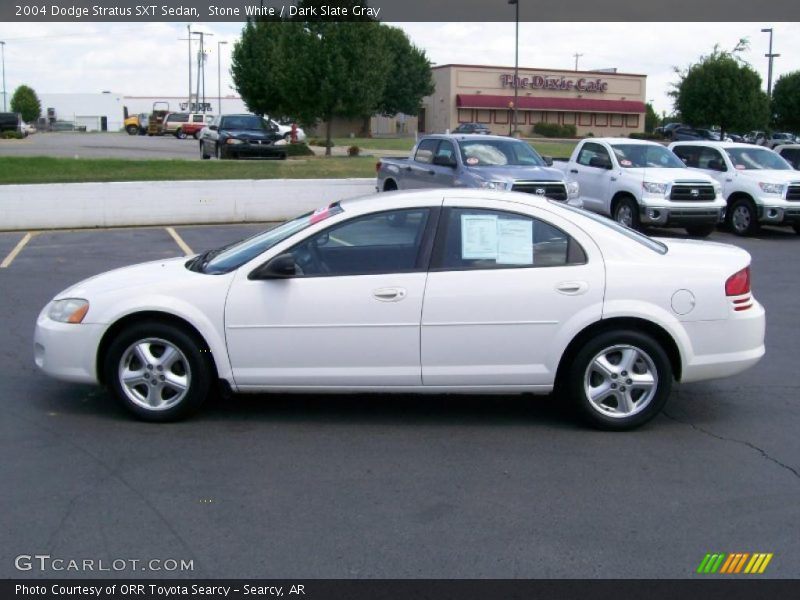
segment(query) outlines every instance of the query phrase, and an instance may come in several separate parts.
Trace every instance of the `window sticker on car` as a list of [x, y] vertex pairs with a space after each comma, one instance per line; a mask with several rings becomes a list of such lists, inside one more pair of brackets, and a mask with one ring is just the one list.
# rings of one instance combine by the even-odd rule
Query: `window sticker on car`
[[621, 166], [628, 167], [632, 166], [633, 163], [629, 160], [625, 159], [620, 161]]
[[533, 221], [526, 219], [498, 219], [497, 224], [497, 235], [498, 243], [496, 260], [498, 264], [523, 265], [533, 265], [533, 247], [532, 243]]
[[735, 169], [740, 170], [746, 170], [746, 165], [742, 164], [736, 164], [735, 167]]
[[466, 159], [466, 164], [471, 165], [475, 165], [479, 164], [480, 160], [478, 158], [474, 157], [470, 157]]
[[334, 203], [325, 207], [321, 207], [313, 212], [310, 218], [310, 224], [315, 224], [342, 212], [344, 211], [338, 203]]
[[462, 259], [490, 259], [495, 260], [497, 256], [497, 217], [493, 215], [461, 215], [461, 236], [462, 244], [461, 253]]

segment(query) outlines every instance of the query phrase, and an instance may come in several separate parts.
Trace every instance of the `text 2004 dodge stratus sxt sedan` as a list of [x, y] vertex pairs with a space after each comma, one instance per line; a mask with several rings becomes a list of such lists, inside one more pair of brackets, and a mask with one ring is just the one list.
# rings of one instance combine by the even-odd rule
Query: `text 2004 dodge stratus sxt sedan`
[[755, 364], [764, 354], [765, 311], [750, 293], [750, 254], [733, 246], [688, 240], [656, 241], [591, 213], [525, 194], [462, 190], [394, 194], [336, 203], [243, 241], [193, 257], [159, 261], [118, 269], [86, 280], [57, 295], [39, 315], [35, 335], [35, 361], [48, 374], [68, 381], [105, 383], [128, 408], [141, 418], [156, 421], [176, 419], [198, 408], [219, 378], [237, 392], [278, 391], [377, 391], [498, 393], [557, 391], [556, 399], [569, 398], [591, 424], [606, 429], [631, 429], [655, 417], [667, 400], [673, 379], [686, 382], [730, 376]]

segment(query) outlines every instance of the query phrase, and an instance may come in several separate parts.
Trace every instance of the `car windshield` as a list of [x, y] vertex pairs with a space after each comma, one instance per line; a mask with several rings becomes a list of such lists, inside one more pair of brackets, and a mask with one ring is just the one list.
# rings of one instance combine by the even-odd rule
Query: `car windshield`
[[200, 255], [189, 264], [189, 268], [211, 274], [217, 274], [226, 273], [236, 269], [284, 240], [310, 226], [333, 215], [341, 213], [343, 209], [336, 203], [322, 209], [304, 214], [269, 230], [260, 233], [233, 244], [212, 250]]
[[460, 140], [459, 144], [463, 163], [470, 167], [518, 165], [525, 166], [545, 166], [544, 160], [527, 143], [514, 140]]
[[666, 245], [643, 234], [633, 229], [627, 227], [613, 220], [596, 213], [590, 212], [584, 209], [571, 206], [559, 201], [549, 200], [548, 201], [559, 207], [581, 215], [614, 231], [628, 238], [641, 244], [651, 250], [660, 254], [666, 254], [668, 250]]
[[749, 147], [745, 148], [727, 148], [726, 152], [737, 170], [792, 170], [792, 167], [782, 158], [778, 154], [766, 149], [752, 148]]
[[253, 115], [226, 116], [222, 121], [221, 127], [225, 129], [244, 130], [258, 130], [262, 131], [267, 129], [265, 123], [260, 117]]
[[679, 159], [668, 149], [660, 145], [640, 144], [615, 144], [611, 146], [621, 167], [626, 168], [685, 168], [685, 164]]

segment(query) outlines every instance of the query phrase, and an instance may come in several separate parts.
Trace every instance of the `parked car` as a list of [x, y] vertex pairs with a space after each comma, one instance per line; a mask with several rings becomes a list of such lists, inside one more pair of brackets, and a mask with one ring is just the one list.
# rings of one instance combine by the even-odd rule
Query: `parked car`
[[677, 123], [673, 122], [674, 123], [669, 123], [663, 126], [663, 135], [667, 138], [671, 138], [674, 130], [680, 127], [688, 127], [681, 123]]
[[[169, 113], [164, 117], [162, 134], [177, 135], [178, 131], [183, 132], [183, 126], [189, 122], [190, 114], [188, 113]], [[184, 135], [177, 137], [186, 137]]]
[[0, 114], [0, 132], [7, 131], [12, 131], [23, 134], [22, 124], [23, 122], [19, 113], [5, 112]]
[[165, 259], [110, 271], [79, 283], [56, 295], [38, 315], [34, 337], [35, 363], [47, 374], [66, 381], [106, 384], [122, 404], [142, 419], [167, 422], [199, 408], [219, 378], [235, 392], [382, 392], [557, 393], [558, 399], [573, 402], [588, 423], [603, 429], [633, 429], [658, 415], [667, 400], [673, 380], [688, 382], [727, 377], [753, 366], [764, 354], [765, 311], [750, 291], [750, 254], [733, 246], [675, 239], [655, 240], [581, 209], [519, 193], [478, 190], [439, 190], [388, 194], [334, 203], [243, 241], [190, 257]]
[[681, 126], [673, 129], [671, 133], [671, 139], [676, 141], [681, 140], [696, 140], [707, 139], [701, 132], [693, 128], [686, 126]]
[[744, 135], [744, 142], [750, 144], [763, 145], [766, 141], [766, 133], [762, 131], [752, 131]]
[[482, 134], [486, 135], [491, 134], [491, 131], [486, 125], [478, 123], [463, 123], [451, 131], [454, 134]]
[[703, 173], [714, 178], [722, 188], [722, 192], [727, 204], [725, 220], [727, 226], [737, 235], [751, 235], [756, 233], [760, 224], [783, 225], [793, 226], [795, 231], [800, 235], [800, 177], [785, 160], [772, 150], [747, 144], [720, 142], [675, 142], [668, 147], [697, 173]]
[[800, 170], [800, 144], [791, 144], [780, 145], [774, 148], [774, 151], [780, 155], [785, 160], [796, 170]]
[[[272, 126], [277, 128], [278, 131], [286, 142], [290, 142], [291, 140], [292, 122], [280, 122], [268, 117], [264, 117]], [[307, 137], [303, 129], [295, 124], [296, 130], [296, 136], [297, 142], [305, 142]]]
[[771, 149], [775, 148], [776, 146], [794, 143], [796, 137], [790, 133], [775, 132], [767, 136], [763, 145]]
[[722, 220], [725, 204], [721, 194], [721, 186], [709, 176], [690, 171], [677, 157], [660, 143], [620, 138], [590, 138], [580, 142], [567, 162], [556, 161], [555, 165], [570, 179], [580, 185], [581, 198], [584, 208], [605, 215], [626, 226], [636, 229], [646, 225], [665, 227], [684, 227], [691, 236], [705, 237], [710, 235]]
[[726, 137], [727, 139], [723, 141], [729, 141], [739, 143], [744, 143], [745, 141], [744, 136], [734, 133], [726, 132]]
[[285, 146], [276, 145], [275, 141], [282, 141], [283, 137], [276, 128], [259, 116], [252, 114], [229, 114], [218, 116], [206, 127], [201, 132], [199, 144], [201, 159], [209, 159], [212, 155], [219, 159], [261, 158], [286, 159], [288, 154]]
[[175, 132], [175, 136], [180, 139], [184, 139], [188, 137], [194, 137], [194, 139], [199, 140], [202, 130], [213, 121], [214, 115], [207, 113], [191, 113], [188, 120], [182, 124]]
[[408, 158], [394, 157], [381, 158], [377, 165], [377, 178], [376, 191], [389, 191], [439, 187], [475, 188], [519, 191], [547, 197], [580, 205], [578, 184], [568, 185], [562, 173], [549, 166], [553, 161], [542, 157], [526, 142], [508, 137], [479, 135], [448, 135], [438, 134], [421, 137]]

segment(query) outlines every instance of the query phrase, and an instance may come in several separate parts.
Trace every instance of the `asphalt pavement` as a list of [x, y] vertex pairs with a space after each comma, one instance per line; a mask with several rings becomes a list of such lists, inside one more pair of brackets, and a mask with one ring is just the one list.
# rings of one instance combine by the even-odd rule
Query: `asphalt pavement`
[[[501, 396], [257, 395], [215, 400], [190, 421], [163, 425], [136, 422], [100, 387], [57, 382], [42, 375], [33, 364], [32, 335], [36, 314], [57, 292], [80, 279], [122, 265], [184, 254], [165, 228], [38, 232], [0, 272], [2, 348], [0, 352], [0, 482], [0, 577], [485, 578], [690, 578], [707, 552], [767, 552], [775, 554], [763, 577], [800, 577], [800, 379], [797, 374], [800, 282], [796, 260], [800, 239], [790, 230], [765, 230], [755, 239], [740, 239], [720, 232], [711, 239], [741, 246], [752, 253], [755, 295], [767, 308], [767, 356], [752, 370], [725, 380], [675, 386], [664, 413], [639, 431], [618, 434], [587, 430], [577, 423], [558, 397]], [[36, 553], [67, 560], [128, 561], [120, 571], [18, 571], [14, 558]], [[196, 252], [251, 234], [262, 226], [175, 227], [180, 238]], [[148, 569], [152, 560], [191, 561], [192, 571]], [[0, 233], [0, 261], [21, 241], [24, 233]], [[132, 138], [132, 142], [194, 146], [188, 141]]]

